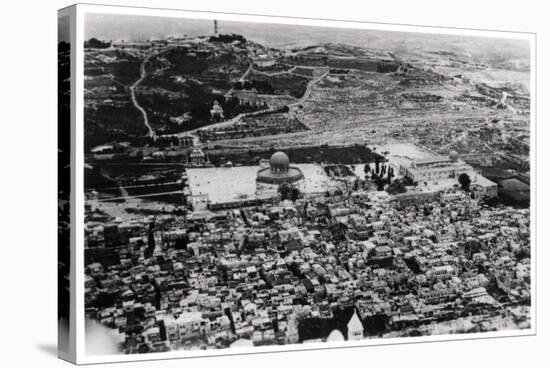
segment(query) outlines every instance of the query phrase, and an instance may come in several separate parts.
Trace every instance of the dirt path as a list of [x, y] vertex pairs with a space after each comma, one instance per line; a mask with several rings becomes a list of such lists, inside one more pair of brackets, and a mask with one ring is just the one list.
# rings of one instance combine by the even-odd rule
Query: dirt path
[[134, 105], [141, 113], [143, 117], [144, 123], [147, 128], [149, 132], [149, 137], [156, 139], [156, 134], [150, 125], [148, 119], [147, 113], [145, 109], [141, 106], [139, 104], [136, 98], [135, 89], [146, 77], [147, 75], [145, 68], [146, 63], [150, 60], [150, 58], [157, 54], [152, 54], [144, 59], [140, 67], [140, 77], [135, 83], [130, 86], [130, 92], [132, 101]]
[[298, 101], [288, 105], [290, 108], [299, 106], [305, 102], [311, 93], [312, 87], [319, 82], [329, 74], [329, 70], [327, 70], [327, 71], [317, 78], [310, 81], [304, 94]]
[[267, 72], [254, 69], [252, 69], [253, 72], [259, 74], [261, 74], [267, 76], [275, 76], [289, 74], [293, 73], [297, 68], [297, 66], [293, 66], [293, 67], [287, 70], [285, 70], [277, 72]]

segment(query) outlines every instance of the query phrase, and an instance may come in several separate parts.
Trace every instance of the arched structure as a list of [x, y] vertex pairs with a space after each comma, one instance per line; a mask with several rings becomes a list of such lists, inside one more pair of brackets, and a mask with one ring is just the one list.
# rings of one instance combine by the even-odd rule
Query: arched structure
[[344, 336], [340, 330], [336, 329], [334, 329], [328, 336], [326, 340], [326, 342], [336, 342], [345, 341], [345, 340]]

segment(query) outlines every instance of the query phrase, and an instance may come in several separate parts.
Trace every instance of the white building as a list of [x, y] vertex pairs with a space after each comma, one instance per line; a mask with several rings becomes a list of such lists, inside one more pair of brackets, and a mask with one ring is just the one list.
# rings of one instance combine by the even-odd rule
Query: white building
[[359, 340], [363, 339], [363, 331], [364, 331], [362, 323], [357, 314], [357, 312], [354, 312], [354, 313], [347, 325], [348, 333], [348, 340]]
[[205, 153], [199, 148], [194, 148], [189, 155], [189, 160], [191, 165], [198, 166], [204, 165], [207, 162]]
[[[210, 330], [209, 321], [202, 317], [202, 313], [198, 312], [183, 312], [174, 322], [178, 329], [180, 339], [184, 339], [196, 337], [203, 335]], [[173, 326], [168, 327], [170, 323], [166, 323], [167, 329], [170, 335], [173, 331]]]
[[485, 197], [497, 197], [497, 184], [484, 177], [471, 166], [459, 159], [458, 155], [454, 150], [449, 156], [433, 155], [430, 157], [419, 158], [410, 160], [399, 161], [399, 175], [410, 178], [413, 182], [417, 182], [419, 187], [427, 186], [436, 189], [444, 189], [459, 185], [458, 178], [461, 174], [466, 174], [471, 178], [470, 189], [476, 198]]
[[265, 54], [262, 54], [252, 59], [255, 66], [260, 67], [270, 67], [276, 64], [276, 59], [270, 56]]
[[410, 179], [419, 183], [426, 182], [434, 182], [440, 180], [445, 180], [451, 178], [457, 178], [462, 173], [467, 173], [473, 171], [473, 168], [462, 161], [458, 159], [456, 152], [451, 152], [450, 157], [436, 155], [426, 158], [411, 160], [409, 165], [400, 165], [399, 169], [399, 173], [404, 176], [409, 177]]
[[223, 109], [216, 99], [213, 103], [213, 104], [210, 111], [211, 118], [216, 118], [223, 119], [224, 117], [224, 113]]

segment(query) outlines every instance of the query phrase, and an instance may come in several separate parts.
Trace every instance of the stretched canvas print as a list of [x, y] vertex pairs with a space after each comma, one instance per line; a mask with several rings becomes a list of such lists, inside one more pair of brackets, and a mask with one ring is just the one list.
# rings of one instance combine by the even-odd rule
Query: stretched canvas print
[[535, 301], [534, 176], [534, 34], [170, 10], [89, 5], [77, 5], [59, 11], [58, 75], [59, 125], [59, 356], [75, 364], [313, 349], [535, 334]]

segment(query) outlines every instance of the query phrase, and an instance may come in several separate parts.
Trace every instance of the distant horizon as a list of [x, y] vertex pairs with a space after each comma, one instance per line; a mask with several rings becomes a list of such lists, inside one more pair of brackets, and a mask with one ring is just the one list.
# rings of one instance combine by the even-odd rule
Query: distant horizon
[[[410, 32], [312, 26], [307, 25], [245, 22], [218, 20], [218, 34], [239, 34], [250, 40], [269, 47], [281, 49], [290, 48], [297, 48], [329, 43], [342, 44], [376, 50], [385, 50], [395, 52], [415, 45], [448, 51], [457, 51], [475, 56], [481, 52], [494, 52], [509, 53], [513, 50], [514, 56], [530, 57], [529, 42], [525, 40], [441, 34], [426, 32]], [[86, 13], [84, 33], [86, 39], [95, 38], [105, 41], [116, 41], [120, 40], [133, 41], [157, 39], [165, 39], [169, 37], [193, 37], [214, 35], [214, 19], [181, 18], [137, 15]]]

